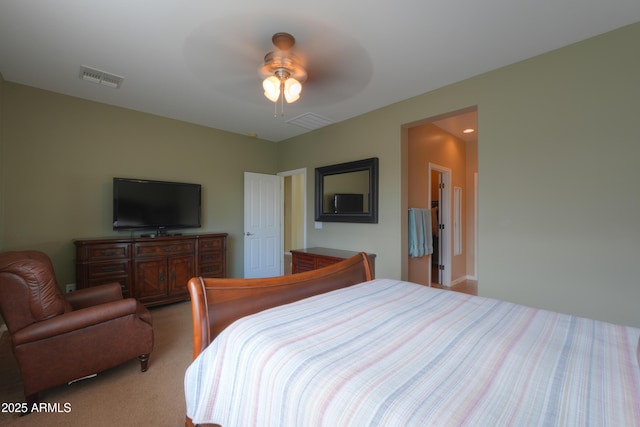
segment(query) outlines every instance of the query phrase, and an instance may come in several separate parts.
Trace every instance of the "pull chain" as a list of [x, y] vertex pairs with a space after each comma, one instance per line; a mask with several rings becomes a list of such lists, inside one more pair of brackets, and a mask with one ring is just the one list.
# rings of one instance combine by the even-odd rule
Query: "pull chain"
[[[281, 81], [280, 86], [280, 93], [279, 98], [281, 106], [281, 112], [280, 116], [283, 117], [285, 116], [284, 111], [284, 87], [285, 89], [284, 81]], [[278, 117], [277, 109], [278, 101], [277, 99], [274, 103], [274, 117]]]
[[280, 101], [281, 99], [281, 117], [284, 117], [284, 95], [285, 85], [283, 79], [282, 81], [281, 79]]

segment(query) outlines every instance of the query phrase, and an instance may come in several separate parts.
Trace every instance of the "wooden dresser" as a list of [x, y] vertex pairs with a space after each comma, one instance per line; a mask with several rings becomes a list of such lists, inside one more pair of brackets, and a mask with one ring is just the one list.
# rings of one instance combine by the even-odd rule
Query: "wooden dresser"
[[[306, 271], [318, 269], [338, 262], [358, 254], [358, 252], [345, 250], [317, 247], [303, 249], [291, 250], [292, 258], [292, 273], [298, 273]], [[375, 273], [375, 254], [368, 253], [374, 273]]]
[[211, 277], [226, 277], [226, 233], [209, 234], [130, 238], [81, 239], [73, 240], [76, 247], [76, 284], [78, 289], [119, 281], [124, 297], [134, 297], [147, 306], [158, 305], [188, 299], [187, 281], [194, 276]]

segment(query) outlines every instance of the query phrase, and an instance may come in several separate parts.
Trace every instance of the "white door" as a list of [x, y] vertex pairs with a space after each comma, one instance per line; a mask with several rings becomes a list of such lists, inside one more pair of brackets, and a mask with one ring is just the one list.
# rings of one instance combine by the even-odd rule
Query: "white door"
[[245, 172], [244, 177], [244, 278], [267, 277], [282, 275], [282, 220], [282, 177], [255, 173]]

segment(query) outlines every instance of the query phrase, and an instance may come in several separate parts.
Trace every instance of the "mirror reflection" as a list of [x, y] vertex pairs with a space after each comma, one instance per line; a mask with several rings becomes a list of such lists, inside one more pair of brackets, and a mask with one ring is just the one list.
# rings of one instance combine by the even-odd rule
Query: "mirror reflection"
[[315, 197], [315, 204], [316, 221], [333, 222], [377, 223], [378, 171], [378, 157], [316, 168]]
[[369, 170], [324, 176], [323, 213], [343, 214], [344, 213], [369, 213]]

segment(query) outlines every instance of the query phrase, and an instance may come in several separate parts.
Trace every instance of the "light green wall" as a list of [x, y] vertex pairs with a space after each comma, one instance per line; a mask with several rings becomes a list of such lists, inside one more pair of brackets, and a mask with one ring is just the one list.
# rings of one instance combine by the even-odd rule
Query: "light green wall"
[[129, 232], [114, 232], [111, 227], [112, 178], [116, 176], [201, 183], [203, 187], [203, 227], [196, 231], [229, 232], [228, 267], [231, 276], [242, 277], [243, 172], [275, 173], [277, 164], [275, 144], [239, 135], [53, 93], [5, 81], [3, 97], [5, 109], [3, 118], [4, 152], [2, 167], [3, 192], [0, 198], [7, 207], [2, 223], [2, 250], [37, 249], [44, 251], [52, 258], [60, 284], [75, 282], [73, 238], [129, 235]]
[[[478, 106], [479, 128], [479, 294], [534, 306], [640, 327], [640, 280], [640, 253], [636, 247], [640, 239], [640, 175], [637, 170], [640, 162], [640, 79], [640, 23], [425, 94], [279, 144], [280, 171], [307, 166], [312, 174], [315, 167], [376, 156], [380, 158], [380, 224], [323, 224], [323, 229], [314, 229], [312, 214], [308, 215], [308, 245], [377, 252], [376, 272], [379, 277], [399, 278], [406, 274], [406, 171], [407, 141], [403, 126], [471, 106]], [[306, 191], [313, 195], [313, 180], [309, 180]], [[308, 199], [308, 212], [313, 212], [313, 198]]]
[[[393, 118], [380, 110], [279, 143], [279, 151], [280, 171], [308, 167], [307, 195], [307, 246], [318, 246], [376, 253], [376, 273], [378, 277], [400, 277], [401, 264], [399, 257], [402, 251], [400, 245], [400, 154], [398, 142], [401, 131], [399, 124], [393, 124]], [[315, 168], [334, 164], [363, 159], [377, 156], [380, 160], [379, 169], [379, 224], [323, 223], [321, 229], [314, 229], [314, 176]]]

